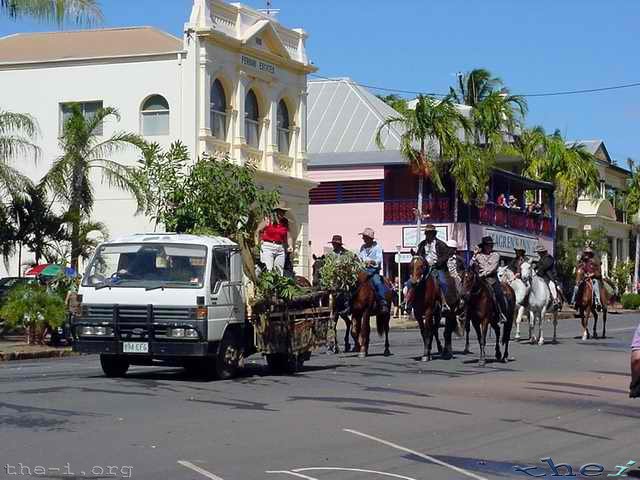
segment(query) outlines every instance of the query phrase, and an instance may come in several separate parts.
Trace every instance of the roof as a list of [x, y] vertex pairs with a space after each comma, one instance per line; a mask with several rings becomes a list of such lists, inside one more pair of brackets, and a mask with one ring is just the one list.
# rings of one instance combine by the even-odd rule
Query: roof
[[127, 28], [99, 29], [42, 33], [20, 33], [0, 38], [0, 64], [31, 63], [77, 59], [88, 59], [167, 54], [183, 51], [183, 44], [182, 40], [167, 33], [152, 27], [131, 27]]
[[593, 155], [597, 152], [601, 145], [604, 146], [604, 142], [601, 140], [576, 140], [572, 141], [565, 142], [569, 145], [573, 145], [576, 144], [581, 146], [587, 151]]
[[[380, 152], [374, 140], [378, 128], [386, 118], [399, 115], [396, 111], [374, 95], [348, 78], [337, 79], [315, 80], [308, 82], [308, 152], [312, 161], [315, 154], [362, 152]], [[383, 133], [383, 142], [385, 150], [400, 151], [400, 133], [392, 127], [388, 133]]]
[[578, 140], [565, 142], [568, 145], [578, 145], [583, 147], [587, 151], [596, 157], [599, 162], [614, 170], [626, 175], [631, 175], [631, 172], [627, 169], [616, 164], [609, 154], [603, 140]]
[[128, 235], [104, 242], [104, 244], [141, 243], [157, 243], [205, 245], [209, 247], [230, 246], [235, 246], [236, 244], [226, 237], [206, 236], [202, 236], [186, 234], [166, 233], [143, 233]]

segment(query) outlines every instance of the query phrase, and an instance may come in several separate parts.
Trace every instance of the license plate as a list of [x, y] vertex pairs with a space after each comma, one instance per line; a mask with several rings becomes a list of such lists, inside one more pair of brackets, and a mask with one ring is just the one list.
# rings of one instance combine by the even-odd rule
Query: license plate
[[123, 342], [123, 353], [148, 353], [148, 343], [144, 342]]

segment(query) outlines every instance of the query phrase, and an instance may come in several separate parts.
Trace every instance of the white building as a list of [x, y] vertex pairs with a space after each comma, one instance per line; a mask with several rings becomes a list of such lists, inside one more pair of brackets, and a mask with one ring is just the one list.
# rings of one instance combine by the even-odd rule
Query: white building
[[[237, 4], [228, 4], [220, 0], [194, 0], [191, 17], [185, 25], [184, 39], [180, 39], [150, 27], [91, 30], [69, 32], [17, 34], [0, 39], [0, 109], [32, 114], [38, 122], [41, 132], [36, 142], [43, 153], [37, 165], [30, 158], [19, 162], [18, 168], [34, 180], [39, 180], [59, 154], [58, 139], [68, 102], [79, 102], [88, 113], [101, 106], [118, 108], [121, 122], [102, 126], [105, 137], [116, 131], [138, 132], [150, 140], [165, 146], [179, 139], [188, 146], [192, 156], [218, 153], [229, 154], [236, 163], [254, 162], [258, 166], [260, 183], [270, 189], [279, 189], [290, 207], [298, 248], [294, 262], [298, 271], [305, 274], [308, 267], [308, 194], [314, 183], [306, 180], [306, 109], [307, 75], [316, 69], [308, 60], [305, 49], [306, 31], [282, 26], [274, 16]], [[93, 218], [107, 223], [111, 236], [153, 229], [144, 216], [135, 216], [136, 204], [130, 196], [104, 186], [97, 180], [96, 202]], [[120, 154], [116, 159], [132, 166], [138, 159], [136, 153]], [[17, 260], [8, 272], [15, 275], [18, 269]], [[6, 274], [0, 266], [0, 276]]]

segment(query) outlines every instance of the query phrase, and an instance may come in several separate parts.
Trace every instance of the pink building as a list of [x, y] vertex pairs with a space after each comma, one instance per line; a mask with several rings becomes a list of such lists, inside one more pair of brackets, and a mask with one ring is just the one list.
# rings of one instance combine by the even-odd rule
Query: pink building
[[[392, 130], [384, 136], [385, 150], [378, 150], [374, 140], [377, 129], [384, 119], [397, 113], [367, 90], [346, 79], [309, 81], [309, 158], [308, 177], [320, 185], [310, 192], [309, 233], [312, 254], [321, 255], [330, 249], [329, 241], [334, 234], [341, 234], [348, 249], [357, 251], [362, 243], [359, 234], [365, 227], [372, 227], [385, 253], [385, 275], [397, 275], [396, 252], [409, 253], [417, 244], [414, 210], [417, 205], [417, 180], [399, 153], [400, 133]], [[515, 246], [522, 247], [533, 257], [536, 243], [543, 243], [554, 252], [553, 185], [531, 181], [508, 171], [497, 169], [493, 172], [486, 200], [482, 205], [467, 206], [460, 203], [456, 217], [454, 210], [453, 187], [450, 180], [445, 179], [445, 192], [437, 192], [425, 184], [423, 211], [438, 229], [438, 234], [443, 240], [455, 239], [464, 253], [476, 245], [483, 236], [493, 236], [496, 250], [506, 257], [513, 257]], [[537, 200], [547, 207], [548, 213], [528, 213], [527, 200]], [[494, 201], [501, 195], [515, 198], [513, 208], [499, 206]]]

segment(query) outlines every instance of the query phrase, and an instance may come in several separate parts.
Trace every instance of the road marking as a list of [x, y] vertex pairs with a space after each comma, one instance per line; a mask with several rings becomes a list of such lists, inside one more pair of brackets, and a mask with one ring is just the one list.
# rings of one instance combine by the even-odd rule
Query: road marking
[[634, 330], [638, 327], [627, 327], [625, 328], [609, 329], [608, 332], [615, 332], [630, 331]]
[[484, 477], [475, 474], [469, 471], [442, 461], [430, 456], [385, 440], [377, 437], [373, 436], [351, 429], [343, 429], [343, 431], [377, 442], [390, 447], [419, 457], [428, 461], [452, 470], [476, 480], [489, 480]]
[[404, 480], [417, 480], [414, 478], [390, 473], [364, 469], [354, 468], [328, 467], [309, 467], [307, 468], [302, 468], [293, 470], [293, 472], [320, 471], [343, 471], [365, 473], [374, 474]]
[[180, 460], [177, 463], [184, 467], [192, 470], [212, 480], [225, 480], [220, 477], [187, 461]]
[[278, 470], [274, 471], [267, 471], [264, 473], [271, 474], [284, 474], [289, 475], [306, 480], [318, 480], [318, 479], [301, 474], [294, 471], [284, 470]]

